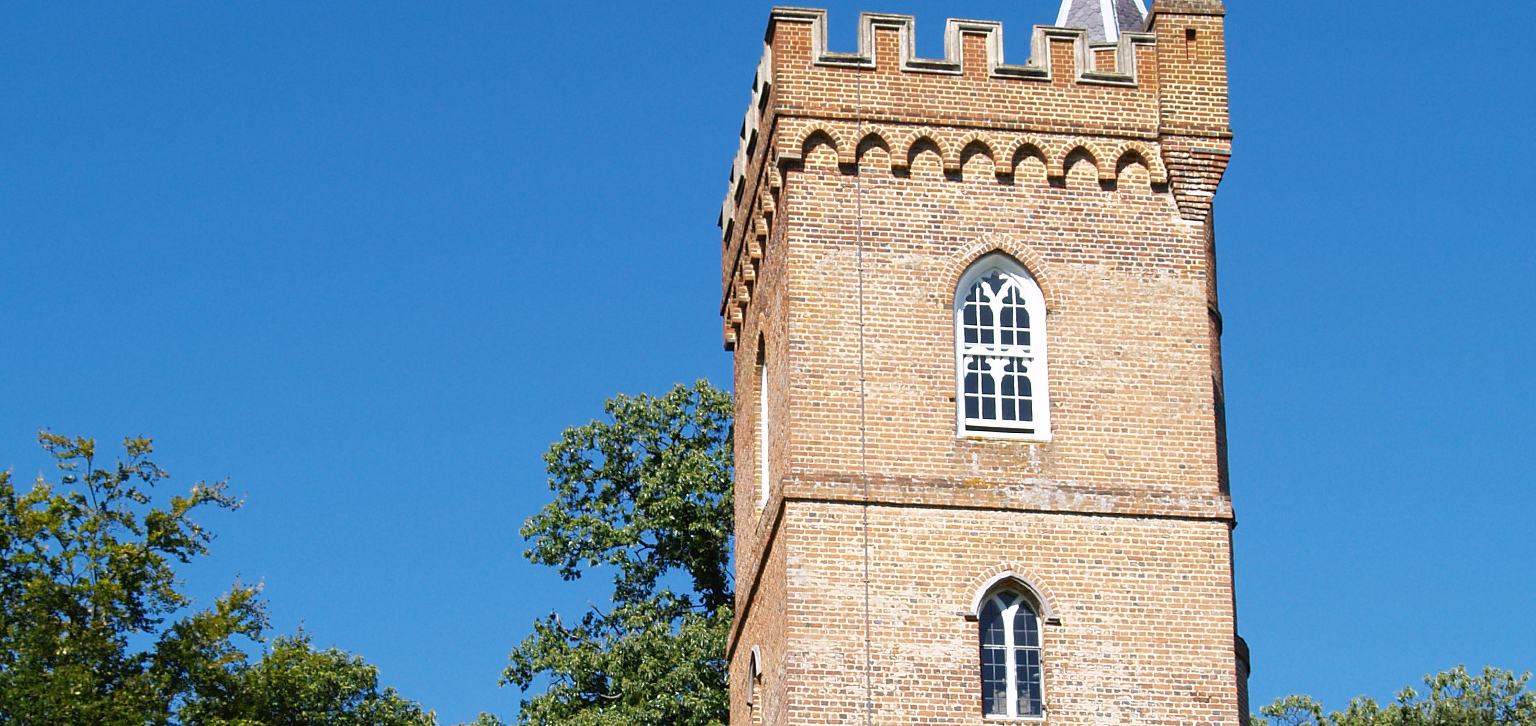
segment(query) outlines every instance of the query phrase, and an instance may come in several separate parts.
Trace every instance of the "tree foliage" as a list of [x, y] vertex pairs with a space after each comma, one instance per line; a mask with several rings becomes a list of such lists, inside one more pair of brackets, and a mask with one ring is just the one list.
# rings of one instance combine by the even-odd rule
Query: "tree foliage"
[[1480, 675], [1469, 674], [1464, 666], [1423, 678], [1428, 691], [1422, 694], [1409, 686], [1398, 693], [1396, 702], [1381, 707], [1374, 699], [1363, 697], [1352, 700], [1344, 710], [1326, 713], [1321, 705], [1308, 696], [1288, 696], [1262, 708], [1261, 713], [1268, 719], [1254, 718], [1254, 726], [1536, 726], [1536, 695], [1526, 689], [1532, 674], [1517, 676], [1509, 671], [1485, 667]]
[[[200, 483], [156, 506], [152, 489], [168, 476], [149, 459], [154, 450], [149, 438], [125, 439], [125, 456], [108, 466], [98, 466], [95, 440], [44, 433], [38, 439], [64, 473], [57, 485], [40, 476], [29, 491], [18, 491], [9, 472], [0, 472], [0, 724], [20, 726], [433, 726], [433, 715], [378, 684], [377, 669], [338, 650], [315, 651], [306, 634], [276, 639], [258, 662], [252, 664], [236, 641], [260, 642], [267, 621], [258, 588], [238, 583], [205, 609], [196, 609], [180, 588], [174, 568], [207, 553], [213, 535], [192, 519], [199, 510], [239, 508], [222, 483]], [[498, 726], [494, 717], [482, 716], [477, 726]]]
[[730, 395], [701, 380], [691, 387], [679, 385], [663, 396], [616, 396], [605, 403], [607, 419], [568, 429], [544, 456], [555, 500], [526, 522], [521, 534], [533, 544], [524, 554], [533, 562], [557, 568], [563, 578], [571, 581], [596, 568], [613, 569], [612, 601], [606, 608], [594, 606], [573, 624], [554, 613], [534, 625], [534, 632], [514, 650], [502, 680], [527, 690], [544, 681], [548, 690], [523, 701], [520, 719], [522, 724], [709, 726], [728, 721], [725, 643], [732, 617], [733, 582], [728, 551], [732, 529], [732, 405]]
[[40, 442], [64, 472], [59, 487], [40, 477], [28, 492], [16, 491], [9, 472], [0, 473], [0, 722], [30, 724], [167, 724], [186, 693], [223, 679], [229, 666], [245, 658], [231, 640], [236, 636], [258, 637], [266, 622], [255, 588], [238, 583], [208, 609], [186, 612], [191, 601], [178, 590], [173, 565], [206, 553], [212, 535], [192, 520], [192, 513], [202, 508], [233, 509], [239, 506], [222, 483], [197, 483], [185, 496], [172, 496], [163, 508], [150, 507], [150, 490], [167, 475], [148, 459], [154, 448], [148, 438], [125, 439], [126, 457], [107, 467], [97, 467], [94, 440], [40, 433]]
[[180, 716], [187, 726], [435, 726], [434, 714], [424, 711], [419, 704], [400, 697], [392, 688], [380, 688], [377, 669], [361, 658], [333, 648], [322, 651], [313, 648], [309, 634], [301, 632], [294, 636], [278, 636], [257, 664], [236, 668], [222, 690], [198, 694], [182, 709]]

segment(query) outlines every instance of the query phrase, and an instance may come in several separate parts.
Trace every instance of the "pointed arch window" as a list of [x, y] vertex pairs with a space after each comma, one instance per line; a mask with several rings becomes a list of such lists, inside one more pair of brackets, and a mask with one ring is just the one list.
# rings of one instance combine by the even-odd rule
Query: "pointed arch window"
[[1002, 588], [985, 598], [979, 613], [981, 681], [983, 711], [985, 715], [1018, 718], [1043, 717], [1042, 651], [1039, 613], [1030, 600], [1017, 591]]
[[1044, 298], [1037, 283], [1023, 267], [1004, 254], [994, 253], [975, 262], [962, 277], [955, 296], [955, 327], [958, 430], [959, 434], [1049, 440], [1049, 411]]

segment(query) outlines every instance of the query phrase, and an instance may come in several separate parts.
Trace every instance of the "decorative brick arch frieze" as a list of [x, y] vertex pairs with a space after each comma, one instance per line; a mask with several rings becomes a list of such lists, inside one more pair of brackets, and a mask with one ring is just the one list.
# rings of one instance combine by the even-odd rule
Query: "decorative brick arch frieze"
[[1041, 609], [1040, 616], [1047, 624], [1061, 625], [1061, 610], [1052, 594], [1041, 585], [1042, 580], [1031, 572], [1029, 568], [1017, 562], [1003, 562], [984, 571], [971, 581], [969, 589], [966, 593], [969, 608], [964, 615], [969, 619], [979, 613], [983, 600], [1000, 586], [1010, 585], [1025, 592]]
[[893, 155], [891, 139], [893, 136], [890, 131], [880, 126], [870, 126], [863, 129], [855, 148], [855, 154], [858, 160], [862, 160], [862, 155], [866, 148], [866, 144], [873, 139], [879, 147], [885, 150], [888, 155]]
[[799, 146], [803, 154], [807, 150], [806, 147], [818, 133], [826, 136], [831, 145], [834, 149], [839, 150], [845, 146], [841, 134], [834, 124], [816, 124], [806, 127], [799, 136]]
[[1164, 151], [1157, 142], [1107, 138], [1042, 136], [1034, 133], [1014, 133], [922, 127], [906, 129], [875, 125], [861, 127], [850, 121], [800, 119], [786, 124], [783, 130], [775, 134], [777, 164], [800, 163], [822, 135], [836, 154], [838, 164], [845, 166], [848, 173], [859, 164], [869, 141], [874, 140], [890, 154], [892, 172], [899, 172], [909, 167], [914, 147], [924, 142], [931, 143], [939, 155], [945, 173], [960, 172], [966, 151], [979, 145], [993, 162], [997, 177], [1004, 179], [1013, 174], [1024, 157], [1032, 156], [1040, 160], [1050, 178], [1059, 179], [1066, 177], [1068, 160], [1076, 153], [1082, 153], [1093, 164], [1097, 179], [1106, 182], [1117, 181], [1121, 163], [1128, 155], [1146, 165], [1150, 183], [1161, 186], [1170, 183], [1170, 173], [1163, 159]]
[[957, 153], [963, 154], [964, 150], [970, 148], [973, 144], [980, 145], [985, 151], [989, 158], [996, 158], [995, 150], [998, 144], [994, 136], [986, 132], [974, 131], [960, 136], [955, 146]]
[[988, 254], [999, 252], [1009, 255], [1028, 271], [1040, 288], [1048, 312], [1057, 309], [1057, 294], [1043, 257], [1031, 247], [1019, 241], [1011, 235], [999, 233], [987, 234], [964, 248], [954, 256], [945, 268], [943, 278], [944, 289], [938, 293], [946, 306], [953, 307], [955, 289], [964, 273], [975, 261]]
[[[993, 163], [995, 175], [1003, 175], [1011, 172], [1011, 167], [1005, 167], [1005, 162], [1000, 161], [997, 152], [998, 144], [995, 138], [989, 133], [978, 131], [972, 131], [961, 136], [953, 146], [954, 152], [953, 169], [958, 170], [963, 168], [967, 151], [973, 148], [977, 148]], [[951, 165], [946, 161], [946, 169]]]
[[1113, 169], [1117, 179], [1121, 169], [1121, 165], [1128, 156], [1136, 158], [1147, 168], [1151, 184], [1164, 186], [1168, 181], [1167, 171], [1163, 164], [1161, 156], [1145, 144], [1138, 141], [1125, 141], [1118, 145], [1113, 152]]
[[803, 120], [798, 123], [789, 123], [773, 135], [772, 167], [792, 164], [803, 163], [806, 154], [819, 143], [818, 136], [824, 137], [826, 143], [837, 155], [839, 164], [845, 163], [845, 156], [851, 156], [851, 149], [837, 123]]
[[1065, 178], [1069, 169], [1067, 163], [1075, 153], [1082, 152], [1093, 164], [1098, 178], [1102, 181], [1111, 181], [1116, 179], [1113, 166], [1106, 162], [1106, 154], [1100, 145], [1089, 139], [1078, 137], [1057, 145], [1057, 153], [1052, 154], [1048, 166], [1049, 174], [1054, 178]]
[[999, 165], [1000, 170], [1006, 168], [1009, 174], [1015, 173], [1018, 165], [1024, 158], [1032, 156], [1038, 159], [1049, 170], [1049, 157], [1047, 151], [1051, 145], [1038, 135], [1029, 134], [1018, 137], [1007, 146], [1006, 155]]
[[1044, 153], [1044, 159], [1047, 171], [1047, 176], [1054, 179], [1064, 178], [1066, 174], [1065, 160], [1072, 147], [1069, 142], [1058, 139], [1045, 139], [1045, 145], [1040, 148]]
[[829, 125], [815, 125], [805, 130], [797, 147], [799, 159], [802, 163], [807, 159], [814, 148], [825, 143], [836, 155], [838, 164], [845, 163], [843, 158], [848, 152], [848, 144], [843, 143], [840, 135], [835, 128]]
[[892, 153], [892, 169], [908, 168], [913, 160], [913, 149], [925, 141], [932, 145], [940, 158], [941, 165], [946, 172], [958, 170], [958, 156], [950, 154], [942, 138], [943, 134], [936, 133], [927, 129], [916, 129], [908, 133], [900, 144], [900, 153]]

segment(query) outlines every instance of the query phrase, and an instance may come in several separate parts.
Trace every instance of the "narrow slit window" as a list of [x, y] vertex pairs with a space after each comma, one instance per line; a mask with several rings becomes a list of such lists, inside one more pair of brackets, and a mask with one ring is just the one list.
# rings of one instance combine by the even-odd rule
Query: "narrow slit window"
[[764, 509], [768, 502], [771, 484], [770, 471], [770, 437], [769, 404], [767, 380], [765, 340], [759, 336], [756, 372], [758, 398], [757, 405], [757, 455], [759, 467], [758, 478], [758, 493], [757, 506], [759, 510]]

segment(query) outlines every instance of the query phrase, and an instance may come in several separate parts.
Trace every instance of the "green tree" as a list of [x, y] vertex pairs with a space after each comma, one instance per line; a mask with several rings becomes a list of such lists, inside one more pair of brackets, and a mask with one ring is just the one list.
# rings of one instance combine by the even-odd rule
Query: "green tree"
[[302, 632], [295, 636], [277, 636], [257, 664], [235, 668], [233, 677], [225, 681], [220, 689], [197, 694], [180, 712], [181, 720], [187, 726], [435, 726], [434, 714], [424, 711], [419, 704], [400, 697], [392, 688], [380, 688], [377, 669], [359, 657], [333, 648], [322, 651], [313, 649], [309, 634]]
[[732, 404], [730, 395], [701, 380], [691, 387], [679, 385], [663, 396], [616, 396], [605, 403], [607, 419], [568, 429], [544, 456], [555, 500], [526, 522], [521, 533], [533, 546], [524, 555], [535, 563], [556, 567], [564, 579], [574, 580], [596, 567], [613, 569], [613, 591], [608, 607], [594, 606], [571, 625], [555, 612], [535, 624], [533, 633], [514, 650], [502, 680], [526, 691], [543, 681], [548, 689], [522, 702], [522, 724], [701, 726], [724, 724], [728, 719], [725, 645], [732, 618], [733, 583], [729, 555], [732, 526]]
[[97, 467], [95, 440], [59, 436], [44, 431], [38, 439], [64, 473], [58, 487], [40, 476], [29, 492], [17, 492], [9, 472], [0, 473], [0, 721], [9, 724], [166, 724], [184, 697], [198, 687], [215, 687], [244, 656], [231, 640], [238, 635], [257, 639], [266, 622], [256, 588], [237, 583], [208, 609], [189, 611], [190, 600], [178, 591], [172, 562], [185, 563], [206, 552], [212, 535], [191, 519], [200, 508], [235, 509], [239, 503], [227, 494], [225, 483], [197, 483], [185, 496], [172, 496], [165, 507], [151, 507], [150, 489], [167, 475], [149, 460], [153, 444], [145, 438], [125, 439], [126, 457], [107, 467]]
[[1526, 689], [1531, 673], [1518, 676], [1509, 671], [1485, 667], [1480, 675], [1469, 674], [1463, 666], [1423, 679], [1429, 691], [1422, 694], [1411, 687], [1403, 688], [1395, 702], [1383, 707], [1369, 697], [1352, 699], [1344, 711], [1326, 713], [1321, 705], [1308, 696], [1288, 695], [1260, 709], [1265, 718], [1253, 717], [1254, 726], [1333, 726], [1536, 726], [1536, 695]]
[[[97, 467], [95, 440], [41, 433], [39, 440], [64, 473], [57, 486], [40, 476], [28, 492], [17, 491], [8, 472], [0, 472], [0, 724], [22, 726], [309, 726], [434, 726], [433, 715], [378, 684], [377, 669], [339, 650], [314, 651], [306, 634], [277, 638], [254, 665], [235, 641], [260, 642], [267, 621], [258, 588], [237, 583], [207, 609], [196, 610], [179, 588], [173, 566], [206, 554], [213, 535], [191, 519], [198, 509], [238, 509], [223, 483], [198, 483], [184, 496], [172, 496], [161, 506], [154, 506], [151, 491], [167, 474], [149, 460], [154, 448], [148, 438], [125, 439], [125, 456], [107, 467]], [[498, 726], [494, 717], [482, 715], [477, 726]]]

